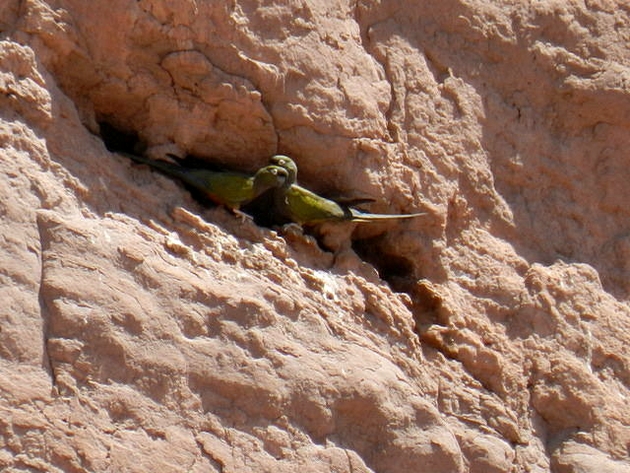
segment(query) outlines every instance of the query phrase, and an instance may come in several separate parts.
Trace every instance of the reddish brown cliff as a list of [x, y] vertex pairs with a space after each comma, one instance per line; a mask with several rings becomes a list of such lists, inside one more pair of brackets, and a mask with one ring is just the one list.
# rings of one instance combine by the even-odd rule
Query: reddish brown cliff
[[[364, 1], [205, 2], [194, 0], [5, 0], [0, 9], [0, 469], [8, 471], [85, 472], [485, 472], [629, 472], [630, 305], [630, 133], [630, 10], [620, 2], [446, 2]], [[152, 156], [191, 154], [242, 170], [255, 170], [276, 152], [291, 155], [299, 165], [301, 183], [319, 192], [375, 197], [372, 212], [428, 212], [423, 218], [370, 226], [328, 225], [320, 239], [336, 251], [323, 251], [312, 237], [259, 227], [219, 209], [203, 209], [176, 183], [107, 151], [100, 133], [104, 124], [138, 135]]]

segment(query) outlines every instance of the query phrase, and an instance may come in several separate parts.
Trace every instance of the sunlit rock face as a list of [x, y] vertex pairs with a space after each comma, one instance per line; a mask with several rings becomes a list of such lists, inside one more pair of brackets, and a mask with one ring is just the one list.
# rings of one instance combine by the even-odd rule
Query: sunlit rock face
[[[629, 111], [630, 18], [621, 5], [605, 1], [570, 4], [548, 0], [534, 3], [361, 1], [217, 2], [153, 0], [73, 1], [7, 0], [0, 7], [0, 470], [60, 472], [298, 472], [629, 472], [630, 272]], [[426, 212], [416, 219], [375, 224], [328, 224], [314, 231], [260, 226], [225, 209], [203, 207], [180, 184], [107, 150], [117, 146], [139, 149], [154, 158], [193, 156], [208, 164], [252, 173], [278, 152], [296, 160], [301, 185], [333, 198], [364, 199], [366, 211], [385, 213]], [[103, 130], [117, 130], [113, 142]]]

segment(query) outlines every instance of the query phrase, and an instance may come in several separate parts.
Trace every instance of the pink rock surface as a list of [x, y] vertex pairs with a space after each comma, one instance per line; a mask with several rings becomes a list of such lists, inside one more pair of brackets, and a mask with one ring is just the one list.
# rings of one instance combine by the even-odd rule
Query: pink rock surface
[[[0, 471], [127, 472], [571, 472], [630, 471], [630, 304], [630, 192], [629, 139], [630, 11], [619, 2], [405, 2], [398, 0], [375, 2], [136, 1], [7, 0], [0, 7]], [[99, 122], [138, 134], [153, 155], [188, 153], [244, 170], [254, 170], [276, 152], [292, 155], [299, 165], [301, 182], [317, 191], [375, 198], [372, 212], [428, 212], [425, 218], [370, 226], [326, 226], [321, 234], [336, 252], [322, 251], [312, 237], [262, 228], [219, 209], [203, 209], [176, 183], [107, 151], [99, 134]]]

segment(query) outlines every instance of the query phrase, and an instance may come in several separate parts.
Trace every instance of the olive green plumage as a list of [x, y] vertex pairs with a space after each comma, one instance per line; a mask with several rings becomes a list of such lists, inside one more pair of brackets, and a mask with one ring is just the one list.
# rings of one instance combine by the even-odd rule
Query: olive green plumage
[[243, 205], [247, 204], [266, 191], [284, 184], [288, 176], [288, 172], [282, 167], [274, 165], [266, 166], [260, 169], [253, 175], [235, 172], [228, 172], [216, 171], [200, 168], [188, 168], [163, 161], [126, 153], [120, 153], [136, 162], [149, 165], [163, 173], [180, 180], [206, 197], [217, 204], [227, 207], [233, 210], [237, 210]]
[[307, 189], [297, 184], [297, 167], [291, 158], [283, 155], [276, 155], [271, 158], [270, 162], [274, 165], [280, 166], [288, 172], [283, 185], [273, 189], [275, 210], [280, 216], [298, 224], [313, 225], [333, 221], [346, 221], [366, 223], [387, 220], [412, 218], [424, 215], [423, 213], [405, 214], [377, 214], [367, 213], [322, 197]]

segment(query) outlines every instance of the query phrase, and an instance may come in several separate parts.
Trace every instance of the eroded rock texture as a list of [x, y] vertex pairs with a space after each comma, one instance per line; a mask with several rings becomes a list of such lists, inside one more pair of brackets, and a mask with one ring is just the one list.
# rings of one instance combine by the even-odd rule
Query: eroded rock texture
[[[0, 464], [2, 471], [221, 472], [629, 472], [630, 218], [629, 165], [630, 89], [630, 11], [623, 2], [600, 0], [587, 2], [365, 1], [204, 2], [193, 0], [6, 0], [0, 4]], [[104, 123], [138, 136], [152, 155], [189, 154], [243, 170], [254, 170], [278, 151], [296, 158], [302, 182], [318, 192], [376, 198], [369, 210], [385, 212], [428, 211], [424, 218], [385, 225], [328, 227], [320, 238], [336, 252], [325, 252], [309, 237], [262, 228], [217, 209], [203, 209], [178, 184], [108, 152], [99, 133]]]

